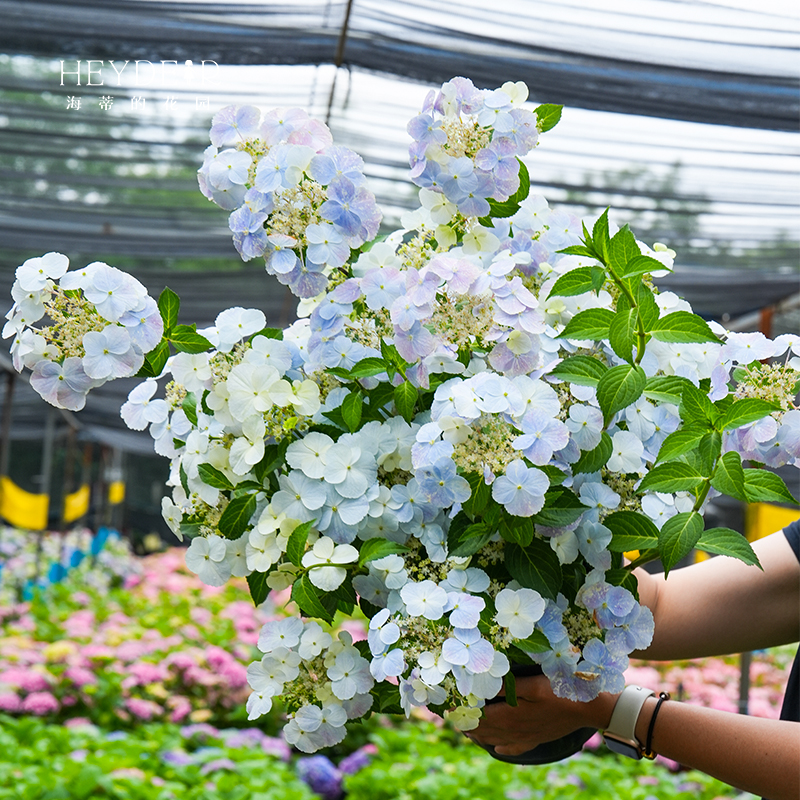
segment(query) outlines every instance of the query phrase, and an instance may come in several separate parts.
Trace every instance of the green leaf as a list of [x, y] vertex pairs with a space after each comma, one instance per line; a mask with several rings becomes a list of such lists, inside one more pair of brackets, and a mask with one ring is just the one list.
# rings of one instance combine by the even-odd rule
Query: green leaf
[[706, 422], [715, 423], [719, 416], [719, 412], [715, 408], [709, 399], [706, 393], [688, 381], [689, 385], [684, 387], [679, 408], [679, 412], [682, 419], [687, 423], [696, 422]]
[[616, 312], [609, 328], [609, 344], [617, 355], [625, 361], [631, 362], [633, 349], [636, 337], [636, 324], [638, 313], [636, 309], [629, 309]]
[[621, 511], [610, 514], [601, 523], [612, 531], [612, 539], [607, 548], [612, 552], [628, 552], [634, 550], [654, 549], [658, 546], [659, 530], [650, 518], [637, 512], [631, 511]]
[[648, 331], [655, 340], [671, 343], [684, 343], [721, 342], [713, 333], [705, 320], [695, 314], [685, 311], [676, 311], [659, 318], [653, 322]]
[[535, 629], [531, 636], [521, 640], [514, 640], [514, 645], [520, 649], [527, 653], [543, 653], [553, 649], [544, 633], [541, 630]]
[[657, 271], [662, 271], [668, 269], [665, 265], [653, 258], [640, 253], [631, 258], [618, 274], [619, 278], [628, 278]]
[[248, 494], [231, 500], [223, 512], [219, 520], [218, 527], [221, 533], [228, 539], [238, 539], [248, 527], [257, 505], [256, 494]]
[[270, 589], [266, 582], [269, 572], [253, 572], [246, 577], [248, 585], [253, 602], [256, 607], [265, 601], [269, 593]]
[[233, 484], [224, 473], [215, 467], [209, 464], [200, 464], [198, 467], [199, 476], [204, 483], [208, 485], [223, 491], [231, 491], [235, 488]]
[[350, 370], [350, 375], [354, 378], [360, 378], [371, 377], [386, 372], [387, 364], [384, 359], [375, 357], [367, 357], [357, 362]]
[[417, 388], [407, 381], [405, 381], [394, 389], [394, 400], [398, 411], [407, 422], [412, 423], [414, 416], [414, 410], [418, 394]]
[[448, 534], [448, 557], [468, 557], [479, 551], [491, 538], [495, 529], [484, 522], [478, 522], [465, 526], [452, 526]]
[[700, 441], [697, 451], [700, 457], [701, 468], [706, 475], [712, 473], [716, 462], [720, 455], [722, 448], [722, 436], [718, 431], [712, 430], [705, 435]]
[[761, 469], [744, 469], [745, 481], [745, 492], [748, 502], [752, 503], [759, 502], [766, 502], [789, 503], [798, 506], [798, 502], [791, 494], [782, 478], [777, 474]]
[[283, 341], [283, 330], [278, 328], [267, 327], [253, 334], [250, 338], [250, 343], [257, 337], [261, 336], [270, 339]]
[[596, 392], [599, 405], [604, 415], [605, 424], [607, 425], [615, 413], [625, 408], [639, 399], [643, 393], [647, 380], [644, 370], [638, 365], [623, 364], [609, 369], [598, 383]]
[[593, 449], [589, 451], [584, 451], [577, 462], [572, 466], [573, 474], [597, 472], [606, 464], [612, 453], [613, 449], [613, 445], [611, 437], [606, 432], [602, 432], [600, 443]]
[[482, 474], [474, 472], [463, 475], [471, 487], [471, 496], [462, 506], [465, 513], [473, 517], [481, 514], [485, 508], [491, 496], [491, 487], [487, 485]]
[[663, 442], [657, 456], [657, 462], [663, 462], [675, 459], [696, 448], [700, 441], [708, 432], [708, 426], [696, 423], [685, 426], [669, 434]]
[[644, 395], [649, 399], [661, 402], [674, 404], [676, 406], [680, 404], [683, 391], [690, 385], [694, 388], [692, 383], [688, 379], [677, 376], [655, 376], [648, 379], [645, 386]]
[[188, 477], [185, 470], [183, 463], [181, 461], [179, 468], [179, 479], [182, 487], [187, 496], [191, 494], [188, 487]]
[[631, 592], [637, 601], [639, 601], [638, 588], [638, 582], [637, 578], [632, 571], [623, 568], [607, 570], [606, 572], [605, 579], [607, 583], [616, 586], [620, 586]]
[[562, 338], [576, 340], [600, 340], [607, 339], [609, 334], [609, 328], [615, 313], [607, 309], [597, 308], [591, 308], [580, 312], [572, 317], [557, 338]]
[[333, 622], [333, 614], [325, 607], [321, 601], [319, 591], [311, 582], [308, 573], [306, 573], [292, 585], [291, 598], [298, 606], [302, 614], [307, 617], [315, 617], [321, 619], [330, 624]]
[[536, 467], [547, 475], [551, 487], [554, 487], [563, 484], [567, 477], [566, 473], [554, 466], [550, 465], [544, 465]]
[[408, 551], [407, 547], [399, 543], [382, 538], [376, 537], [364, 541], [360, 546], [358, 563], [360, 567], [369, 562], [380, 559], [388, 555], [404, 553]]
[[507, 544], [505, 548], [505, 563], [510, 575], [524, 587], [536, 590], [544, 597], [555, 600], [562, 583], [561, 565], [557, 556], [549, 544], [537, 537], [525, 548], [515, 544]]
[[348, 393], [341, 405], [341, 411], [343, 420], [351, 432], [355, 432], [358, 428], [362, 418], [363, 398], [361, 391], [357, 391]]
[[519, 186], [515, 193], [509, 198], [511, 202], [519, 204], [523, 202], [528, 197], [530, 190], [530, 178], [528, 169], [524, 162], [517, 157], [519, 168], [518, 176], [519, 178]]
[[150, 377], [157, 377], [162, 373], [170, 354], [169, 344], [163, 339], [155, 348], [146, 355], [142, 366], [135, 377], [145, 378]]
[[549, 297], [562, 296], [576, 296], [593, 290], [594, 286], [593, 272], [593, 268], [587, 266], [574, 269], [559, 277], [549, 292]]
[[196, 398], [193, 392], [187, 392], [182, 402], [182, 408], [188, 420], [193, 426], [197, 426], [197, 421]]
[[691, 491], [704, 482], [705, 477], [689, 464], [677, 461], [673, 461], [656, 466], [645, 475], [638, 489], [639, 493], [650, 491], [672, 493], [682, 491]]
[[563, 105], [547, 104], [541, 104], [534, 110], [537, 117], [537, 128], [541, 134], [550, 130], [560, 121], [563, 109]]
[[628, 225], [625, 225], [617, 232], [611, 240], [609, 248], [609, 263], [612, 268], [618, 277], [620, 277], [628, 263], [633, 259], [641, 255], [640, 250], [635, 238]]
[[587, 509], [574, 492], [566, 487], [556, 486], [548, 490], [545, 495], [545, 503], [543, 508], [530, 519], [537, 525], [553, 528], [566, 526], [578, 519]]
[[509, 670], [504, 677], [504, 684], [505, 700], [506, 704], [512, 707], [517, 707], [518, 705], [516, 689], [516, 679], [513, 672]]
[[609, 260], [610, 240], [609, 236], [608, 207], [594, 224], [592, 232], [592, 240], [594, 248], [606, 264]]
[[583, 245], [574, 245], [557, 251], [558, 253], [563, 254], [583, 256], [591, 258], [596, 260], [596, 255], [593, 250]]
[[557, 377], [567, 382], [578, 385], [596, 387], [599, 381], [607, 371], [607, 367], [598, 359], [592, 357], [579, 355], [569, 357], [560, 362], [550, 373], [552, 377]]
[[728, 495], [747, 503], [747, 497], [745, 491], [745, 475], [742, 466], [741, 457], [736, 451], [724, 453], [717, 463], [711, 481], [712, 487], [724, 494]]
[[182, 325], [178, 325], [174, 327], [169, 336], [169, 340], [178, 351], [193, 354], [203, 353], [212, 348], [211, 344], [207, 339], [196, 332], [194, 326]]
[[[292, 440], [288, 437], [278, 443], [265, 445], [265, 453], [261, 460], [254, 468], [254, 472], [258, 481], [263, 483], [266, 476], [284, 464], [286, 451]], [[314, 430], [318, 430], [320, 426], [314, 426]]]
[[715, 554], [728, 556], [736, 558], [748, 565], [755, 565], [764, 571], [755, 553], [746, 538], [740, 533], [729, 528], [722, 527], [706, 530], [695, 545], [696, 549]]
[[640, 318], [646, 331], [648, 331], [654, 322], [659, 318], [660, 310], [656, 302], [654, 293], [646, 284], [640, 282], [635, 293]]
[[180, 300], [178, 295], [166, 286], [159, 296], [158, 305], [159, 311], [163, 322], [165, 336], [176, 326], [180, 305]]
[[723, 431], [738, 428], [764, 418], [777, 409], [775, 405], [763, 400], [752, 398], [735, 401], [717, 422], [717, 428]]
[[[500, 535], [504, 540], [524, 547], [530, 544], [534, 536], [534, 531], [531, 519], [518, 517], [506, 514], [503, 518], [500, 525]], [[489, 536], [491, 536], [491, 530], [489, 529]]]
[[659, 552], [664, 569], [666, 577], [671, 569], [693, 549], [699, 540], [704, 528], [702, 516], [696, 512], [685, 512], [672, 517], [665, 522], [659, 534]]
[[298, 567], [302, 567], [302, 558], [305, 552], [308, 535], [316, 520], [304, 522], [294, 529], [287, 540], [286, 555], [292, 564]]

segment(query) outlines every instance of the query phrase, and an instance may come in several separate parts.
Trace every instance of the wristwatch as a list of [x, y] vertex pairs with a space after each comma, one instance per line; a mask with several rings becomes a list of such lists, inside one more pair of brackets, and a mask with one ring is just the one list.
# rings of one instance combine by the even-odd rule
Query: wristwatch
[[635, 727], [642, 707], [647, 698], [655, 695], [654, 691], [635, 685], [627, 685], [616, 702], [609, 724], [603, 735], [607, 747], [614, 752], [639, 760], [643, 757], [643, 748], [640, 742], [635, 738]]

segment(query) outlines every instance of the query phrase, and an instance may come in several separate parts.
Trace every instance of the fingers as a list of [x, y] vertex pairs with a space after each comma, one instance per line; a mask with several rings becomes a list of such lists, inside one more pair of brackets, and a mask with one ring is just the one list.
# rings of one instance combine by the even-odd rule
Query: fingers
[[535, 747], [537, 744], [526, 744], [525, 746], [519, 745], [497, 746], [494, 749], [496, 754], [506, 756], [517, 756], [522, 754]]

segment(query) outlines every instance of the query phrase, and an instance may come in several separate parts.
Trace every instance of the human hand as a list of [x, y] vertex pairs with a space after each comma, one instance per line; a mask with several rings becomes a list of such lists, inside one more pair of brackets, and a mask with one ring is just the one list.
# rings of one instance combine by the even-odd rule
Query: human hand
[[585, 703], [557, 697], [553, 694], [548, 678], [541, 676], [518, 678], [516, 683], [518, 704], [515, 708], [502, 701], [486, 705], [479, 726], [468, 734], [469, 738], [484, 746], [492, 746], [498, 755], [515, 756], [528, 751], [543, 743], [563, 737], [582, 727], [606, 728], [618, 696], [602, 692], [594, 701]]

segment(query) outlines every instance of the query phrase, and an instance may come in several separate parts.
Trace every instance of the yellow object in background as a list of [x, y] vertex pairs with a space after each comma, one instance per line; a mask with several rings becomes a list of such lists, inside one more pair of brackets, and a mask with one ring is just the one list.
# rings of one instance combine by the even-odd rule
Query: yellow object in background
[[43, 530], [47, 527], [49, 500], [48, 494], [32, 494], [20, 488], [6, 476], [0, 476], [0, 515], [8, 522], [15, 527], [28, 530]]
[[766, 503], [755, 503], [747, 506], [745, 514], [745, 531], [747, 539], [752, 542], [769, 535], [786, 527], [793, 522], [800, 519], [800, 509], [794, 508], [787, 508]]
[[90, 498], [90, 488], [88, 484], [84, 484], [76, 492], [66, 495], [64, 499], [64, 519], [65, 523], [73, 522], [88, 513]]
[[125, 483], [122, 481], [114, 481], [109, 484], [108, 495], [108, 502], [113, 505], [121, 503], [125, 497]]

